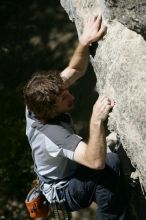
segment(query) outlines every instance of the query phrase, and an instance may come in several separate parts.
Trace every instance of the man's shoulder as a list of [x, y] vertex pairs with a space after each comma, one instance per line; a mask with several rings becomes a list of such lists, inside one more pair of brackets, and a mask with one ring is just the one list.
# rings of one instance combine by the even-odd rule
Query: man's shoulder
[[29, 121], [32, 123], [29, 123], [30, 127], [29, 132], [37, 130], [37, 135], [42, 134], [47, 138], [54, 141], [63, 139], [70, 135], [74, 133], [74, 129], [72, 128], [71, 119], [70, 115], [65, 113], [66, 114], [62, 114], [54, 118], [49, 120], [46, 124], [44, 124], [36, 118], [34, 114], [33, 113], [26, 110], [27, 112], [27, 118], [28, 120], [27, 125]]

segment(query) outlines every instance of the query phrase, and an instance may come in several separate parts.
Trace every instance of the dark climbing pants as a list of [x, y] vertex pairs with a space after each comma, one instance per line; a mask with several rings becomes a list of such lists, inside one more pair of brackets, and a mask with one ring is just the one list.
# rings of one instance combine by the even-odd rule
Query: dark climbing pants
[[58, 192], [61, 198], [65, 196], [67, 208], [69, 211], [73, 211], [81, 209], [87, 207], [94, 201], [98, 204], [97, 213], [97, 220], [127, 220], [126, 213], [126, 200], [124, 196], [124, 193], [121, 187], [121, 183], [120, 170], [119, 166], [120, 164], [117, 154], [113, 153], [109, 153], [107, 156], [106, 167], [102, 170], [93, 170], [83, 166], [81, 166], [75, 176], [69, 180], [69, 185], [63, 191]]

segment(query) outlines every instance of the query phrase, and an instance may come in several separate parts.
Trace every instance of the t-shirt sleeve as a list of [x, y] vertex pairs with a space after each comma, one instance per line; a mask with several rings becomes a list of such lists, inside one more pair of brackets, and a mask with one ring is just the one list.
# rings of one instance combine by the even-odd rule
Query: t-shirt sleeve
[[[58, 155], [69, 158], [69, 159], [73, 160], [74, 154], [74, 152], [77, 146], [82, 139], [82, 138], [74, 133], [73, 133], [66, 129], [62, 126], [56, 125], [51, 125], [50, 127], [49, 125], [47, 129], [45, 129], [45, 134], [52, 142], [58, 146], [58, 151]], [[49, 152], [49, 146], [46, 146], [46, 147]], [[54, 150], [54, 151], [57, 150], [55, 147]]]

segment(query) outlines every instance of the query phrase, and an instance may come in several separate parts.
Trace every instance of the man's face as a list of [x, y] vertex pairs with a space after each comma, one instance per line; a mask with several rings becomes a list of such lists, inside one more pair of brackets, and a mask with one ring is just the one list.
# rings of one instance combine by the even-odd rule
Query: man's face
[[75, 97], [70, 93], [68, 89], [63, 89], [63, 91], [61, 93], [57, 98], [56, 102], [57, 112], [59, 113], [63, 113], [71, 111], [74, 108], [75, 104]]

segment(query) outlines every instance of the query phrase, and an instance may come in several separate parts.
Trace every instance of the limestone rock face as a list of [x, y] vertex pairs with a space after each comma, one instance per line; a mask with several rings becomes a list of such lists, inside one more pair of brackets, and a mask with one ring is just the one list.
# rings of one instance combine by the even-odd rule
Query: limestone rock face
[[[105, 38], [105, 40], [99, 42], [98, 47], [94, 56], [90, 56], [91, 60], [97, 79], [97, 90], [99, 93], [103, 93], [116, 100], [116, 104], [113, 110], [110, 114], [108, 125], [110, 130], [117, 132], [120, 136], [124, 148], [133, 165], [136, 169], [139, 175], [141, 182], [146, 190], [146, 43], [144, 39], [145, 27], [144, 13], [144, 8], [145, 4], [143, 0], [136, 1], [128, 0], [124, 1], [108, 0], [104, 1], [98, 0], [61, 0], [61, 4], [67, 12], [71, 20], [75, 22], [78, 34], [80, 36], [83, 26], [83, 22], [89, 17], [96, 14], [100, 11], [102, 11], [104, 21], [108, 27], [108, 33]], [[137, 30], [135, 32], [129, 29]], [[132, 13], [128, 13], [130, 9]], [[136, 33], [141, 33], [143, 37], [141, 35]]]

